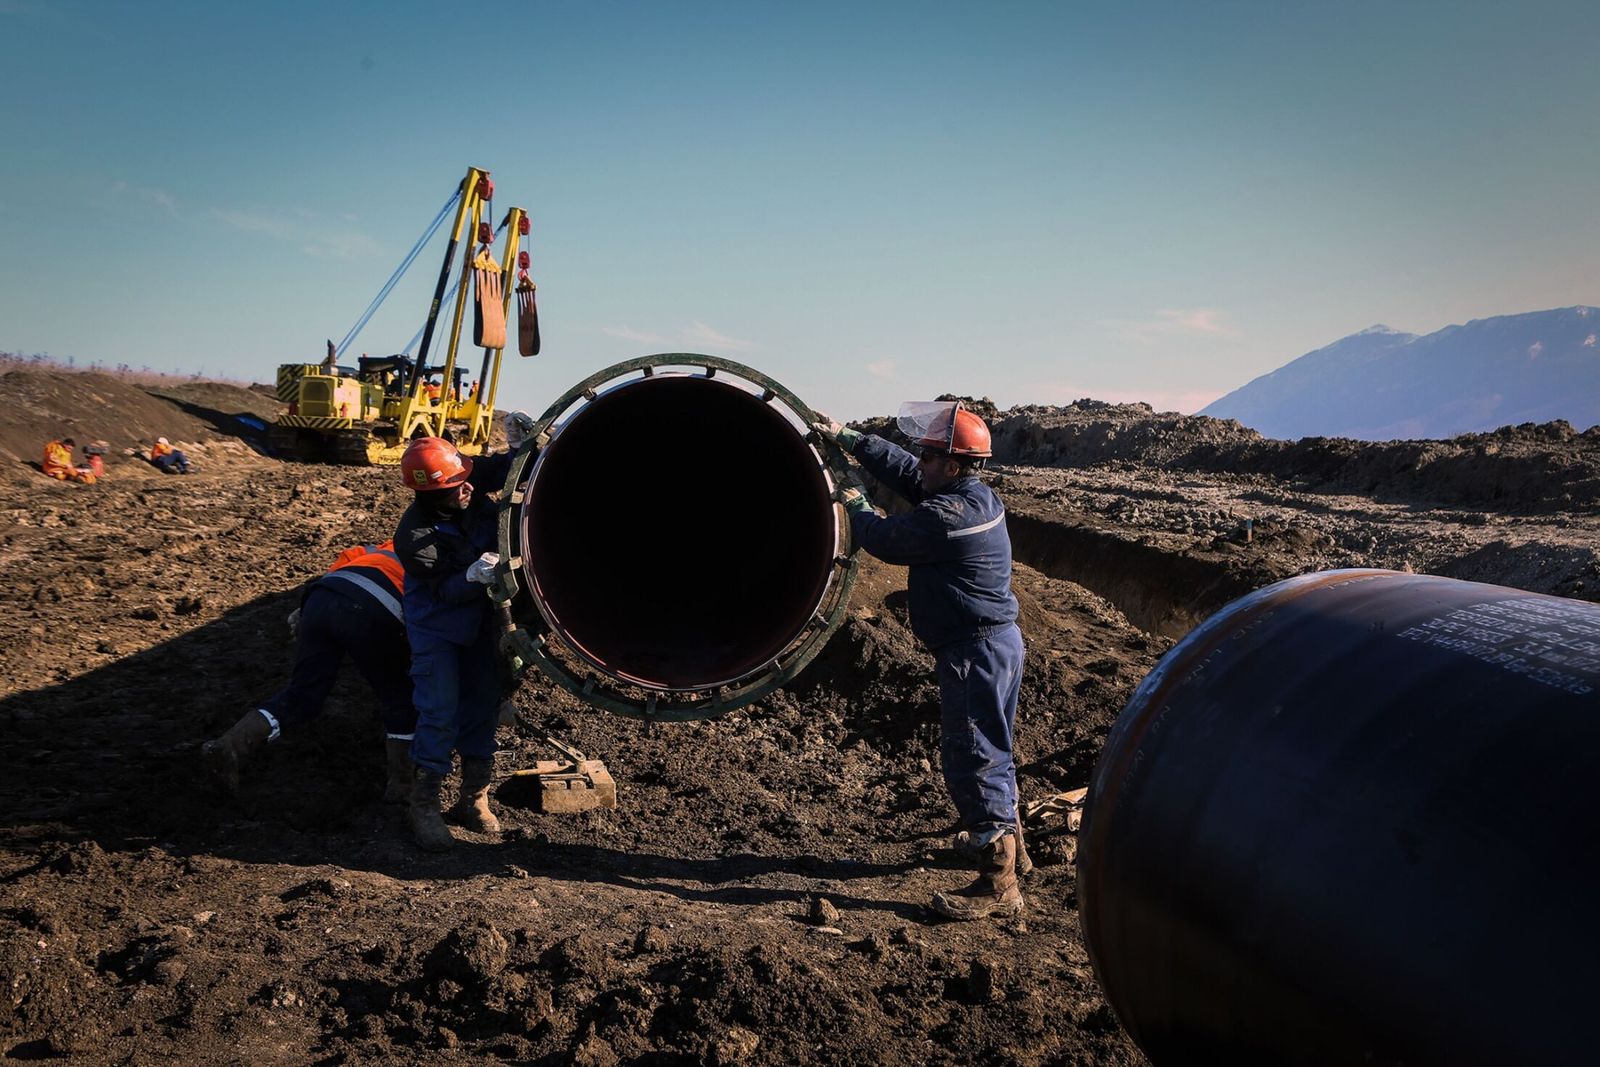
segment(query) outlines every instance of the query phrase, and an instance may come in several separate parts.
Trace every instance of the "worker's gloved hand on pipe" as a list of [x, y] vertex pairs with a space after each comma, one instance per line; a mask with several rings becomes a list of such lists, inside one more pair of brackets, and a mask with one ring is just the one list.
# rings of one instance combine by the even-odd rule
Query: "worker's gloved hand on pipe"
[[492, 552], [485, 552], [468, 567], [465, 576], [468, 581], [486, 585], [492, 584], [494, 580], [494, 570], [500, 561], [499, 554]]
[[841, 495], [841, 502], [848, 511], [872, 511], [872, 505], [866, 496], [860, 491], [854, 488], [846, 488]]
[[519, 450], [530, 438], [536, 421], [528, 412], [519, 410], [508, 414], [505, 421], [505, 430], [509, 448], [513, 451]]
[[298, 606], [287, 615], [287, 623], [290, 633], [292, 639], [297, 638], [299, 625], [301, 614], [301, 609]]
[[824, 412], [816, 411], [819, 421], [813, 423], [812, 427], [820, 436], [837, 443], [849, 453], [862, 436], [859, 432], [842, 425]]

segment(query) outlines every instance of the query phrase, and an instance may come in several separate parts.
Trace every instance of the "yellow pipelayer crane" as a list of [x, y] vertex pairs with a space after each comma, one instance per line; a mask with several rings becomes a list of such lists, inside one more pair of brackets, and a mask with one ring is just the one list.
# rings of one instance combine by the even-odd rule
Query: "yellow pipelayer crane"
[[[512, 288], [521, 237], [530, 230], [524, 209], [511, 207], [498, 228], [507, 234], [502, 258], [496, 263], [491, 252], [496, 235], [484, 215], [492, 207], [493, 187], [487, 171], [470, 167], [464, 181], [340, 345], [328, 344], [328, 357], [320, 364], [290, 363], [278, 367], [277, 394], [289, 409], [269, 430], [269, 445], [282, 457], [353, 464], [397, 464], [408, 440], [416, 436], [448, 437], [466, 454], [480, 454], [489, 442]], [[453, 228], [415, 359], [405, 354], [360, 359], [357, 366], [340, 365], [338, 357], [373, 314], [454, 206]], [[476, 288], [476, 338], [485, 353], [476, 385], [463, 389], [464, 370], [456, 364], [470, 288]], [[463, 234], [470, 234], [462, 258], [443, 365], [430, 368], [427, 355]]]

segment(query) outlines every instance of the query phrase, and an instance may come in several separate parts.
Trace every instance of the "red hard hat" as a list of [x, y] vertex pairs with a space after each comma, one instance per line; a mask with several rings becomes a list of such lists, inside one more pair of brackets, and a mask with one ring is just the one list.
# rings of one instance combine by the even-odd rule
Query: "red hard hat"
[[413, 490], [422, 491], [454, 488], [466, 481], [472, 469], [472, 459], [461, 455], [454, 444], [439, 437], [422, 437], [411, 441], [402, 457], [401, 468], [404, 484]]
[[977, 458], [988, 458], [992, 456], [990, 431], [982, 418], [975, 413], [965, 409], [958, 402], [953, 409], [954, 417], [953, 431], [949, 417], [937, 418], [929, 427], [925, 436], [916, 441], [918, 445], [936, 449], [953, 455]]

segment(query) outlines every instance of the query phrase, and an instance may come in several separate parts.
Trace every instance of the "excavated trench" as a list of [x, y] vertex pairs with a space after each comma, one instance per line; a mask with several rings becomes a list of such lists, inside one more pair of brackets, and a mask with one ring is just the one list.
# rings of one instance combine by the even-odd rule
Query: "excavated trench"
[[1013, 508], [1007, 511], [1014, 559], [1050, 577], [1074, 582], [1113, 603], [1133, 625], [1155, 635], [1180, 638], [1224, 605], [1260, 586], [1258, 578], [1230, 570], [1220, 561], [1175, 554], [1156, 546], [1083, 525], [1060, 521]]

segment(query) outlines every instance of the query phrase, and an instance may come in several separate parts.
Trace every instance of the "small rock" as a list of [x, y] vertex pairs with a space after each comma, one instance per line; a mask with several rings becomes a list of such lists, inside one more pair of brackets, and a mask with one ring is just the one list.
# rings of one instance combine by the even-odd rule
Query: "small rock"
[[619, 1058], [611, 1045], [597, 1035], [592, 1034], [573, 1051], [572, 1063], [577, 1067], [612, 1067], [619, 1062]]
[[192, 921], [197, 925], [204, 925], [213, 920], [216, 916], [216, 911], [202, 911], [192, 916]]
[[159, 962], [152, 968], [151, 979], [155, 984], [168, 987], [177, 985], [185, 975], [187, 970], [186, 964], [176, 958], [169, 958]]
[[530, 877], [529, 872], [517, 865], [507, 865], [503, 872], [503, 876], [519, 880], [524, 880]]
[[753, 1055], [759, 1046], [760, 1040], [758, 1035], [741, 1027], [733, 1026], [715, 1041], [711, 1050], [711, 1061], [717, 1067], [725, 1067], [743, 1062]]
[[840, 921], [840, 914], [837, 908], [825, 897], [818, 897], [813, 899], [808, 916], [809, 921], [814, 925], [821, 927], [835, 927]]
[[456, 979], [465, 984], [481, 984], [504, 970], [509, 960], [510, 946], [504, 936], [491, 924], [484, 922], [476, 925], [460, 927], [445, 937], [429, 956], [425, 967], [429, 973]]
[[908, 926], [900, 926], [891, 933], [890, 939], [893, 944], [909, 945], [918, 943], [918, 939], [915, 935], [914, 930]]
[[176, 601], [173, 609], [176, 614], [183, 616], [197, 614], [203, 606], [203, 598], [195, 596], [183, 596]]
[[973, 959], [970, 965], [968, 977], [968, 988], [973, 999], [981, 1003], [989, 1002], [1000, 999], [1003, 995], [1002, 978], [999, 967], [996, 963], [980, 957]]
[[300, 1007], [303, 1003], [303, 999], [300, 994], [282, 982], [275, 982], [267, 988], [265, 998], [268, 1006], [276, 1010], [284, 1010]]
[[646, 926], [639, 931], [634, 941], [634, 950], [636, 954], [654, 953], [664, 951], [668, 946], [668, 941], [664, 932], [655, 926]]

